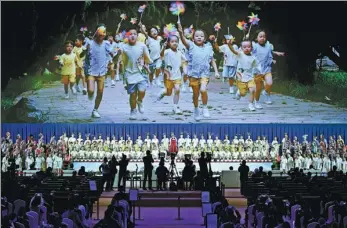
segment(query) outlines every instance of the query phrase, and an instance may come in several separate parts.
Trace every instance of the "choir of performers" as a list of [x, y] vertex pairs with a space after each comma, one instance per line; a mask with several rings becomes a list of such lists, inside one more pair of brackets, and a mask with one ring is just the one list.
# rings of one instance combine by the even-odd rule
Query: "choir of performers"
[[296, 135], [291, 139], [287, 133], [280, 143], [275, 136], [270, 144], [266, 136], [257, 136], [254, 141], [249, 133], [245, 139], [242, 135], [235, 134], [231, 141], [226, 133], [223, 140], [219, 139], [218, 135], [207, 133], [207, 140], [203, 134], [199, 138], [195, 133], [192, 138], [186, 133], [181, 133], [178, 139], [173, 133], [169, 139], [164, 132], [160, 140], [154, 135], [147, 134], [144, 140], [140, 134], [134, 142], [129, 135], [124, 140], [123, 136], [118, 137], [114, 135], [103, 138], [102, 135], [94, 136], [87, 134], [84, 136], [79, 132], [77, 139], [74, 133], [71, 133], [70, 137], [65, 133], [57, 138], [53, 135], [47, 143], [43, 134], [39, 134], [38, 139], [31, 135], [25, 140], [18, 134], [14, 142], [11, 138], [11, 134], [7, 132], [1, 143], [2, 159], [2, 171], [6, 171], [9, 166], [9, 159], [13, 157], [17, 170], [28, 169], [34, 169], [38, 170], [50, 167], [58, 172], [70, 164], [75, 161], [80, 161], [99, 162], [106, 156], [109, 160], [113, 155], [119, 160], [124, 153], [129, 159], [139, 162], [148, 150], [152, 151], [153, 159], [158, 160], [162, 157], [170, 160], [170, 153], [175, 153], [177, 161], [183, 161], [186, 157], [196, 161], [200, 156], [201, 152], [206, 152], [215, 162], [223, 162], [244, 160], [265, 161], [279, 161], [280, 169], [287, 170], [294, 167], [299, 167], [305, 169], [312, 167], [318, 170], [329, 170], [335, 165], [340, 169], [344, 170], [347, 168], [346, 163], [346, 145], [340, 134], [336, 138], [330, 135], [327, 141], [323, 135], [318, 136], [314, 136], [310, 142], [307, 135], [302, 136], [302, 141]]

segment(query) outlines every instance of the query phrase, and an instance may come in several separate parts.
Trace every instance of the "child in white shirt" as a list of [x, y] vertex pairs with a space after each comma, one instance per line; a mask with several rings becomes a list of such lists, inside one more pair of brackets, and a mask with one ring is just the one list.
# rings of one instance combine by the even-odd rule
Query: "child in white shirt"
[[255, 96], [255, 90], [256, 86], [255, 84], [254, 77], [260, 73], [260, 66], [256, 58], [251, 55], [252, 45], [251, 41], [246, 40], [242, 41], [241, 45], [242, 51], [236, 51], [232, 44], [232, 40], [229, 40], [228, 45], [232, 53], [236, 54], [236, 59], [238, 60], [237, 71], [237, 84], [238, 90], [235, 97], [239, 100], [242, 97], [246, 95], [248, 89], [249, 93], [250, 92], [248, 109], [255, 112], [254, 100]]
[[[166, 88], [165, 91], [161, 92], [158, 98], [159, 101], [165, 96], [171, 96], [173, 90], [174, 88], [174, 96], [173, 100], [174, 106], [173, 110], [175, 114], [182, 114], [182, 112], [178, 106], [180, 91], [180, 87], [182, 83], [182, 77], [180, 68], [183, 62], [187, 61], [184, 56], [181, 52], [177, 50], [179, 39], [176, 35], [169, 37], [167, 42], [165, 43], [161, 52], [161, 57], [164, 58], [165, 66], [165, 70], [164, 72], [166, 76], [165, 85]], [[166, 46], [170, 48], [165, 50]]]
[[[161, 43], [162, 39], [159, 35], [158, 37], [159, 32], [157, 27], [151, 27], [148, 34], [146, 31], [146, 29], [143, 24], [139, 23], [140, 28], [142, 33], [146, 36], [148, 48], [150, 52], [149, 56], [153, 61], [150, 65], [150, 76], [149, 74], [150, 83], [152, 83], [153, 79], [157, 78], [156, 82], [159, 87], [161, 83], [159, 76], [161, 72], [162, 62], [161, 55], [160, 57], [161, 46], [160, 41]], [[155, 73], [155, 78], [154, 76]]]
[[123, 45], [122, 49], [122, 59], [124, 63], [123, 72], [124, 78], [123, 82], [125, 87], [127, 91], [130, 96], [130, 110], [131, 108], [130, 116], [130, 120], [136, 120], [137, 116], [136, 105], [140, 113], [143, 114], [144, 112], [144, 107], [142, 102], [145, 96], [147, 85], [147, 77], [145, 73], [144, 64], [149, 63], [153, 63], [149, 55], [149, 51], [147, 47], [142, 43], [137, 42], [137, 33], [136, 29], [130, 28], [128, 31], [129, 34], [128, 39], [128, 43]]
[[[220, 47], [217, 42], [213, 43], [216, 50], [224, 55], [223, 69], [222, 77], [229, 80], [229, 91], [230, 95], [235, 93], [234, 86], [237, 64], [237, 58], [233, 52], [231, 52], [230, 47], [229, 49], [226, 39], [224, 44]], [[233, 45], [234, 50], [238, 49], [237, 45]]]
[[188, 74], [190, 79], [190, 85], [193, 91], [194, 115], [196, 121], [201, 121], [199, 106], [199, 95], [201, 92], [201, 98], [203, 106], [203, 118], [210, 118], [210, 114], [207, 105], [208, 99], [207, 86], [210, 79], [210, 64], [212, 64], [215, 72], [215, 76], [219, 78], [219, 75], [216, 63], [213, 57], [214, 54], [212, 46], [205, 44], [206, 39], [206, 35], [204, 31], [199, 29], [194, 32], [192, 41], [186, 39], [183, 33], [182, 25], [179, 22], [178, 27], [179, 34], [182, 42], [188, 50], [190, 64], [188, 64]]

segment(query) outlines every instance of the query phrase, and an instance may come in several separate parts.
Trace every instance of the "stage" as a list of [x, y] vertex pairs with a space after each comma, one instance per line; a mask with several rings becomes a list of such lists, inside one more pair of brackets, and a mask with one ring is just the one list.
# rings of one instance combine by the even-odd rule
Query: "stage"
[[[231, 165], [235, 171], [236, 170], [237, 171], [241, 161], [237, 162], [211, 162], [211, 167], [214, 172], [221, 172], [227, 170], [228, 170]], [[85, 167], [87, 172], [90, 171], [95, 171], [93, 172], [99, 171], [99, 166], [100, 166], [102, 162], [74, 162], [74, 168], [75, 170], [79, 170], [81, 166]], [[247, 164], [252, 172], [255, 168], [259, 168], [259, 165], [263, 167], [265, 171], [267, 171], [271, 170], [272, 162], [247, 162]], [[138, 172], [142, 172], [144, 168], [143, 162], [129, 162], [128, 168], [126, 169], [133, 173], [136, 169], [136, 164], [138, 167]], [[184, 163], [182, 162], [175, 162], [176, 167], [178, 172], [182, 171], [184, 167]], [[154, 168], [153, 171], [155, 173], [155, 169], [159, 166], [159, 162], [158, 161], [153, 163]], [[196, 170], [200, 170], [198, 162], [194, 162], [195, 167], [196, 165]], [[165, 165], [169, 170], [170, 167], [170, 162], [166, 162]]]

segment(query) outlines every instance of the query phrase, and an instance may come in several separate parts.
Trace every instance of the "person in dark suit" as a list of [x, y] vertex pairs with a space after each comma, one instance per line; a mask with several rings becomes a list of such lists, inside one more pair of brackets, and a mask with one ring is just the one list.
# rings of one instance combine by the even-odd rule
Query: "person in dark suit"
[[238, 171], [240, 174], [241, 192], [242, 196], [244, 194], [244, 190], [246, 182], [248, 179], [249, 168], [246, 164], [246, 162], [247, 161], [243, 160], [239, 168], [238, 167]]
[[150, 190], [152, 190], [152, 173], [153, 167], [152, 163], [154, 162], [153, 158], [151, 154], [151, 151], [147, 150], [146, 152], [146, 156], [144, 158], [143, 156], [144, 168], [144, 175], [143, 186], [143, 190], [147, 190], [146, 186], [147, 178], [148, 180], [148, 185]]
[[202, 178], [203, 178], [204, 182], [205, 183], [209, 176], [208, 168], [207, 164], [208, 160], [205, 156], [205, 153], [203, 152], [201, 152], [201, 156], [198, 160], [199, 165], [200, 169], [200, 173]]
[[115, 156], [113, 155], [110, 161], [109, 162], [110, 171], [111, 175], [110, 180], [110, 189], [113, 190], [113, 186], [114, 186], [115, 179], [117, 172], [118, 172], [117, 167], [119, 164]]
[[104, 186], [105, 182], [106, 184], [105, 190], [110, 192], [110, 182], [111, 176], [110, 169], [107, 158], [105, 156], [103, 162], [99, 167], [99, 170], [102, 174], [102, 180], [101, 185], [103, 190]]
[[121, 183], [121, 181], [123, 181], [123, 185], [125, 189], [126, 187], [126, 185], [127, 167], [129, 163], [129, 160], [128, 160], [126, 155], [124, 154], [122, 154], [122, 158], [119, 162], [118, 165], [119, 163], [119, 172], [118, 185], [118, 189], [120, 189]]

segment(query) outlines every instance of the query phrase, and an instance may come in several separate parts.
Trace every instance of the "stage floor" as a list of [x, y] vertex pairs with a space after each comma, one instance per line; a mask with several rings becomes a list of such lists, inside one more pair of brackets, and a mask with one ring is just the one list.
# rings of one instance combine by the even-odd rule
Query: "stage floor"
[[[91, 118], [94, 102], [90, 102], [87, 96], [83, 96], [82, 93], [70, 96], [70, 99], [63, 99], [64, 95], [62, 84], [58, 81], [45, 85], [34, 93], [25, 94], [29, 104], [37, 109], [36, 113], [41, 112], [45, 113], [45, 122], [52, 123], [190, 123], [195, 123], [193, 115], [192, 93], [182, 92], [180, 98], [179, 105], [184, 114], [175, 116], [172, 111], [173, 106], [172, 101], [172, 97], [165, 97], [159, 102], [156, 101], [158, 94], [162, 89], [158, 87], [154, 86], [148, 88], [143, 102], [145, 109], [145, 115], [148, 119], [144, 121], [140, 115], [138, 120], [134, 121], [129, 120], [129, 96], [124, 88], [122, 82], [117, 82], [115, 87], [105, 87], [103, 98], [99, 110], [102, 118]], [[229, 88], [228, 83], [212, 78], [208, 86], [209, 99], [208, 106], [211, 116], [209, 119], [202, 119], [201, 122], [210, 123], [346, 123], [347, 115], [347, 109], [343, 108], [337, 108], [336, 106], [299, 99], [274, 93], [271, 97], [274, 104], [270, 105], [263, 104], [264, 96], [261, 96], [260, 100], [264, 108], [253, 112], [248, 110], [248, 96], [241, 98], [238, 102], [229, 92]]]
[[[240, 162], [211, 162], [211, 167], [214, 172], [229, 170], [229, 167], [232, 166], [234, 170], [238, 170], [239, 166], [240, 166]], [[100, 166], [102, 162], [74, 162], [74, 168], [75, 170], [79, 170], [81, 166], [85, 167], [86, 171], [98, 171]], [[265, 171], [267, 171], [271, 170], [272, 162], [246, 162], [249, 167], [252, 172], [255, 168], [259, 168], [259, 165], [263, 167]], [[127, 169], [132, 172], [136, 170], [136, 164], [138, 167], [138, 172], [143, 171], [144, 167], [143, 162], [130, 162]], [[182, 171], [185, 165], [183, 162], [175, 162], [177, 170], [178, 171]], [[155, 173], [155, 169], [159, 166], [159, 162], [154, 162], [153, 164], [154, 168], [153, 170]], [[194, 166], [195, 165], [197, 170], [199, 170], [199, 166], [198, 162], [194, 162]], [[165, 165], [168, 168], [170, 168], [170, 162], [166, 162]]]

